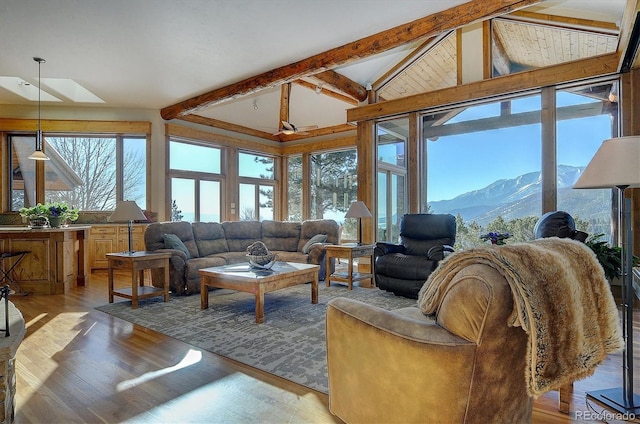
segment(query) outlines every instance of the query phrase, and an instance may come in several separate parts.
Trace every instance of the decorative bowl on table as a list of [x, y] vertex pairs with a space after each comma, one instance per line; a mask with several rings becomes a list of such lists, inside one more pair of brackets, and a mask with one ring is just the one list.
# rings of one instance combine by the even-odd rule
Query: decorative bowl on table
[[247, 247], [247, 256], [252, 267], [262, 269], [270, 269], [276, 261], [276, 255], [270, 252], [266, 245], [260, 241], [256, 241]]
[[248, 257], [250, 265], [255, 268], [264, 269], [270, 269], [274, 265], [277, 260], [277, 255], [270, 253], [266, 255], [255, 255], [247, 254], [246, 256]]

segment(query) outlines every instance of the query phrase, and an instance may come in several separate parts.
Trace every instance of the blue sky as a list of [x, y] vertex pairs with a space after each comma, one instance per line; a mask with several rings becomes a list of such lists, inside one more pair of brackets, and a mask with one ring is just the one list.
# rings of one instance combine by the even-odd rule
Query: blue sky
[[[435, 141], [427, 141], [429, 182], [428, 201], [451, 199], [461, 194], [474, 190], [481, 189], [500, 179], [510, 179], [529, 172], [539, 172], [541, 161], [541, 126], [537, 124], [491, 130], [460, 135], [441, 137]], [[611, 122], [607, 115], [562, 121], [557, 124], [557, 151], [558, 163], [562, 165], [586, 166], [601, 143], [606, 139], [611, 137]], [[452, 119], [449, 123], [469, 121], [486, 117], [499, 115], [499, 103], [493, 103], [469, 108]], [[516, 113], [540, 109], [540, 96], [536, 95], [517, 100], [512, 103], [512, 112]], [[558, 107], [586, 103], [595, 101], [571, 93], [560, 91], [556, 102]]]

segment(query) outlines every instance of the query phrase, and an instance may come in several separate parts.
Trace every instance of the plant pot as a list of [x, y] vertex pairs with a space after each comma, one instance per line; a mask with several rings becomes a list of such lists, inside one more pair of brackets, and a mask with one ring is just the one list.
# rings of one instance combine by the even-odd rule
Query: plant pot
[[30, 217], [29, 220], [29, 227], [32, 229], [39, 229], [48, 228], [49, 226], [49, 222], [47, 218], [45, 217]]
[[49, 224], [51, 228], [58, 228], [64, 226], [64, 225], [66, 221], [64, 218], [60, 217], [53, 217], [49, 218]]

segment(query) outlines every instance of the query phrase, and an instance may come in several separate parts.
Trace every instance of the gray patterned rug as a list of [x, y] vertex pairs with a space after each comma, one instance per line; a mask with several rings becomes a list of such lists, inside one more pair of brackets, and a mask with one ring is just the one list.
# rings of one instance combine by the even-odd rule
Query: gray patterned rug
[[326, 366], [325, 317], [327, 302], [334, 297], [348, 297], [391, 310], [416, 304], [416, 300], [403, 298], [381, 290], [355, 287], [351, 292], [344, 285], [333, 285], [327, 289], [321, 281], [319, 291], [319, 302], [315, 305], [311, 304], [310, 285], [306, 284], [265, 294], [265, 323], [255, 324], [255, 301], [253, 295], [226, 290], [213, 290], [209, 297], [209, 310], [200, 310], [200, 296], [172, 297], [169, 303], [164, 303], [161, 297], [140, 301], [138, 310], [131, 309], [131, 302], [126, 300], [98, 307], [97, 309], [122, 319], [154, 330], [202, 349], [224, 356], [322, 392], [328, 393], [327, 371]]

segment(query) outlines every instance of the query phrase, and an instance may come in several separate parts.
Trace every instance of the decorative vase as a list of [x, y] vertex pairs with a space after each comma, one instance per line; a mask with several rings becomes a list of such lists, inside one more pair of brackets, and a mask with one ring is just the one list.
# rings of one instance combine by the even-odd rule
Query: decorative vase
[[41, 217], [30, 217], [29, 220], [29, 227], [32, 229], [39, 229], [48, 228], [49, 224], [49, 220], [45, 217], [39, 216]]

